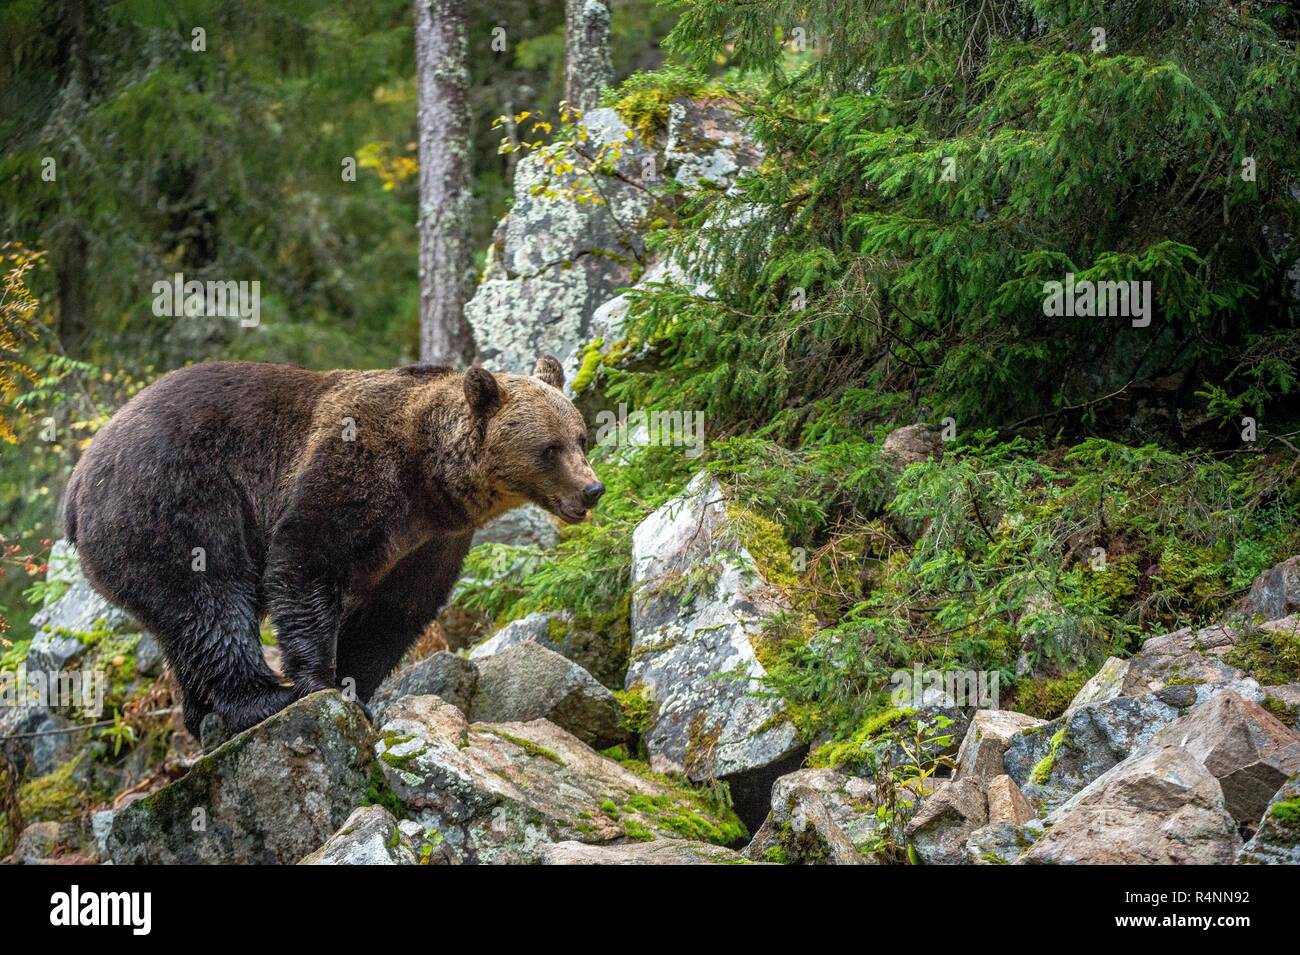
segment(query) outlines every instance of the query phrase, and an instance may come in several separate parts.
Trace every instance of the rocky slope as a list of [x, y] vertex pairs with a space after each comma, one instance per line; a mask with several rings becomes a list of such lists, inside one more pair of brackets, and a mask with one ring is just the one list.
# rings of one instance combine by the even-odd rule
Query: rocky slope
[[[24, 663], [31, 671], [103, 673], [110, 707], [130, 716], [115, 723], [29, 695], [0, 711], [7, 826], [0, 847], [15, 862], [237, 862], [331, 864], [818, 864], [1297, 863], [1300, 843], [1300, 684], [1277, 681], [1276, 647], [1300, 645], [1300, 557], [1261, 574], [1233, 617], [1214, 626], [1151, 636], [1130, 659], [1108, 658], [1055, 719], [966, 705], [942, 692], [925, 694], [836, 750], [834, 766], [807, 766], [808, 748], [786, 703], [767, 690], [760, 635], [772, 619], [791, 612], [722, 486], [704, 472], [635, 528], [626, 637], [576, 628], [572, 611], [540, 612], [508, 624], [474, 647], [414, 659], [389, 677], [365, 711], [336, 693], [317, 693], [206, 753], [177, 726], [159, 648], [89, 590], [67, 545], [57, 545], [50, 590]], [[520, 162], [515, 207], [502, 225], [470, 317], [493, 365], [516, 370], [545, 349], [566, 358], [571, 382], [591, 353], [588, 342], [614, 343], [628, 302], [618, 289], [677, 272], [646, 250], [635, 224], [650, 209], [646, 189], [664, 176], [723, 187], [758, 158], [736, 121], [716, 102], [680, 100], [654, 138], [628, 140], [625, 121], [610, 109], [588, 115], [594, 143], [629, 143], [603, 179], [607, 202], [575, 205], [536, 189], [544, 171], [531, 157]], [[890, 434], [882, 450], [896, 470], [941, 453], [936, 435], [915, 425]], [[555, 539], [550, 520], [527, 514], [488, 530], [483, 539], [547, 546]]]

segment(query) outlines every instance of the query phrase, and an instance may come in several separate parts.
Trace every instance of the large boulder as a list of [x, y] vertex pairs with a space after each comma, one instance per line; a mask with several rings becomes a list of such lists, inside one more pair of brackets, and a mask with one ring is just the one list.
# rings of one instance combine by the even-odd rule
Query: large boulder
[[1227, 809], [1239, 823], [1252, 823], [1259, 819], [1280, 786], [1291, 776], [1300, 771], [1300, 735], [1280, 722], [1259, 705], [1243, 699], [1230, 691], [1223, 691], [1154, 735], [1150, 746], [1177, 746], [1189, 753], [1218, 780], [1222, 788]]
[[1019, 732], [1010, 740], [1005, 756], [1006, 771], [1029, 798], [1040, 806], [1055, 807], [1139, 749], [1161, 728], [1172, 723], [1195, 704], [1197, 696], [1192, 687], [1173, 686], [1140, 697], [1122, 696], [1083, 705], [1049, 723]]
[[[589, 136], [583, 150], [592, 156], [602, 149], [612, 159], [615, 175], [593, 174], [581, 158], [573, 172], [556, 174], [538, 154], [526, 156], [516, 165], [513, 205], [498, 227], [483, 280], [465, 310], [486, 367], [492, 370], [522, 372], [529, 370], [540, 353], [564, 356], [589, 338], [592, 312], [631, 280], [634, 265], [644, 259], [645, 247], [638, 227], [653, 203], [645, 189], [660, 180], [643, 178], [653, 152], [635, 138], [614, 110], [606, 108], [589, 111], [582, 120]], [[597, 188], [600, 201], [582, 203], [575, 195], [591, 191]]]
[[320, 848], [303, 858], [299, 863], [303, 865], [412, 865], [418, 862], [415, 849], [390, 812], [381, 806], [372, 805], [359, 808], [350, 815], [342, 827]]
[[856, 865], [874, 861], [871, 855], [878, 840], [873, 786], [865, 780], [828, 769], [815, 768], [800, 770], [780, 777], [772, 787], [771, 808], [766, 819], [743, 853], [749, 860], [787, 864], [819, 864]]
[[185, 777], [115, 812], [105, 843], [107, 854], [115, 864], [293, 863], [322, 845], [366, 798], [371, 779], [373, 732], [361, 708], [334, 691], [323, 691], [304, 698], [204, 755]]
[[766, 812], [768, 786], [781, 771], [794, 768], [802, 745], [779, 700], [761, 692], [764, 671], [751, 642], [766, 620], [789, 609], [776, 590], [760, 576], [732, 521], [718, 483], [703, 473], [691, 481], [684, 494], [660, 507], [636, 528], [633, 535], [632, 657], [626, 680], [627, 689], [642, 693], [652, 707], [650, 722], [642, 736], [653, 770], [685, 774], [691, 780], [731, 779], [734, 789], [749, 787], [757, 798], [759, 820]]
[[433, 696], [403, 698], [391, 706], [375, 749], [383, 775], [394, 794], [428, 830], [437, 832], [454, 861], [473, 863], [537, 863], [551, 844], [569, 841], [603, 844], [676, 837], [729, 845], [745, 836], [740, 823], [708, 807], [693, 793], [638, 774], [592, 750], [573, 735], [547, 721], [470, 724], [459, 710]]
[[478, 683], [478, 670], [474, 663], [447, 651], [441, 651], [403, 667], [386, 678], [369, 701], [370, 709], [377, 723], [382, 723], [387, 707], [402, 697], [416, 695], [435, 695], [468, 714]]
[[478, 661], [479, 678], [469, 715], [476, 722], [509, 722], [545, 719], [570, 732], [589, 745], [604, 749], [627, 739], [627, 731], [623, 724], [622, 709], [613, 693], [575, 663], [536, 642], [526, 641]]
[[[709, 182], [722, 187], [760, 159], [759, 150], [749, 142], [742, 122], [724, 101], [679, 99], [671, 103], [668, 128], [662, 144], [637, 137], [613, 108], [589, 109], [582, 117], [583, 139], [577, 149], [548, 164], [545, 154], [528, 154], [516, 164], [511, 209], [497, 226], [481, 282], [465, 310], [486, 368], [502, 371], [527, 371], [544, 351], [566, 359], [568, 385], [578, 376], [580, 352], [595, 339], [604, 338], [606, 347], [615, 343], [596, 316], [599, 309], [655, 265], [645, 245], [643, 224], [658, 202], [674, 200], [651, 192], [675, 175], [690, 188]], [[549, 547], [557, 540], [555, 524], [538, 509], [530, 506], [508, 513], [476, 534], [475, 540]]]
[[1017, 864], [1224, 864], [1232, 862], [1241, 841], [1217, 780], [1192, 754], [1179, 747], [1146, 748], [1108, 770], [1045, 819], [1049, 831], [1019, 859]]
[[1300, 773], [1291, 777], [1278, 791], [1271, 800], [1258, 824], [1257, 831], [1240, 851], [1236, 861], [1240, 864], [1273, 864], [1300, 865]]

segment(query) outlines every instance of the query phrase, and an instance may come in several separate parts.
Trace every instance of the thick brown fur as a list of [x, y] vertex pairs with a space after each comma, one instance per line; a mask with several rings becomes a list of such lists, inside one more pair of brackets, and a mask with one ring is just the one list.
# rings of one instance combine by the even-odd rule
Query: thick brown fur
[[[168, 373], [127, 403], [102, 429], [73, 472], [65, 506], [65, 527], [91, 583], [158, 637], [183, 691], [185, 724], [195, 735], [208, 712], [218, 712], [231, 732], [250, 726], [302, 695], [327, 687], [352, 688], [363, 703], [437, 614], [457, 580], [474, 531], [490, 519], [530, 500], [570, 522], [582, 520], [603, 490], [586, 460], [587, 430], [579, 413], [561, 392], [562, 374], [555, 359], [544, 355], [531, 377], [416, 365], [394, 370], [312, 372], [284, 365], [221, 361]], [[261, 658], [258, 623], [268, 614], [276, 630], [290, 686], [280, 684]]]

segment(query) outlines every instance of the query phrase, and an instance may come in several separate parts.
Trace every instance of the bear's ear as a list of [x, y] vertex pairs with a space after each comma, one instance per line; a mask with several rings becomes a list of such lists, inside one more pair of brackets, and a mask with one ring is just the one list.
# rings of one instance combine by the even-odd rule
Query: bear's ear
[[503, 404], [503, 395], [493, 375], [481, 367], [473, 366], [465, 371], [463, 384], [464, 394], [468, 405], [472, 413], [481, 418], [486, 419], [495, 413]]
[[550, 385], [558, 390], [562, 390], [564, 386], [564, 376], [563, 369], [560, 363], [553, 355], [543, 354], [538, 360], [532, 373], [533, 376]]

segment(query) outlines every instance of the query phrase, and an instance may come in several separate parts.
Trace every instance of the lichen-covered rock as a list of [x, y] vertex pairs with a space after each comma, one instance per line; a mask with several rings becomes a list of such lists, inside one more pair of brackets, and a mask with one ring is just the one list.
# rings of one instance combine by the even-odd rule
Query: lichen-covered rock
[[373, 731], [362, 710], [334, 691], [322, 691], [304, 698], [203, 756], [185, 777], [115, 812], [106, 841], [107, 854], [115, 864], [292, 863], [323, 844], [366, 798], [371, 779]]
[[608, 845], [595, 845], [574, 841], [569, 841], [548, 845], [543, 850], [541, 864], [548, 865], [725, 865], [748, 864], [749, 860], [733, 850], [707, 843], [676, 839], [654, 839], [647, 842], [630, 842]]
[[1280, 786], [1291, 776], [1300, 771], [1300, 735], [1277, 720], [1262, 707], [1225, 690], [1198, 706], [1174, 723], [1162, 729], [1152, 737], [1151, 746], [1177, 746], [1196, 758], [1221, 784], [1227, 809], [1239, 823], [1252, 823], [1259, 819]]
[[93, 632], [112, 633], [134, 629], [128, 616], [96, 592], [80, 571], [75, 549], [69, 541], [60, 538], [53, 546], [48, 562], [47, 582], [57, 585], [30, 621], [35, 632], [25, 661], [29, 670], [56, 674], [86, 650], [84, 635]]
[[322, 846], [302, 859], [298, 864], [307, 865], [414, 865], [419, 861], [409, 838], [401, 830], [395, 817], [382, 806], [372, 805], [358, 808], [348, 818], [341, 829]]
[[477, 689], [470, 710], [470, 718], [477, 722], [510, 722], [546, 719], [596, 748], [605, 748], [626, 740], [628, 734], [623, 724], [622, 709], [613, 693], [576, 664], [538, 642], [526, 641], [479, 660]]
[[762, 152], [751, 140], [742, 120], [735, 113], [728, 102], [722, 100], [678, 98], [670, 103], [664, 152], [665, 158], [678, 182], [689, 188], [706, 183], [715, 186], [727, 186], [744, 170], [755, 166], [762, 159]]
[[855, 865], [875, 862], [871, 854], [878, 839], [873, 786], [864, 780], [828, 769], [803, 769], [779, 777], [772, 787], [771, 808], [766, 819], [743, 853], [749, 860], [788, 864], [820, 864]]
[[656, 183], [658, 178], [645, 179], [644, 172], [652, 170], [654, 153], [633, 136], [614, 110], [606, 108], [588, 111], [582, 121], [589, 134], [583, 150], [592, 156], [604, 148], [618, 175], [597, 174], [598, 202], [579, 202], [572, 193], [594, 190], [585, 169], [554, 177], [540, 156], [528, 155], [515, 166], [514, 203], [499, 227], [485, 276], [465, 310], [486, 367], [503, 371], [525, 372], [542, 352], [563, 356], [588, 339], [592, 312], [631, 280], [633, 266], [644, 259], [644, 244], [639, 226], [653, 204], [645, 188]]
[[958, 864], [966, 861], [965, 844], [970, 835], [988, 823], [987, 807], [984, 792], [979, 782], [972, 778], [958, 778], [940, 788], [922, 801], [920, 808], [908, 823], [905, 831], [910, 845], [922, 861], [928, 864]]
[[1300, 772], [1287, 780], [1270, 801], [1259, 822], [1255, 833], [1239, 852], [1236, 861], [1240, 864], [1267, 864], [1300, 865]]
[[1009, 743], [1016, 734], [1026, 730], [1044, 725], [1046, 721], [1013, 711], [1001, 710], [978, 710], [971, 718], [957, 754], [957, 775], [981, 778], [992, 778], [1005, 773], [1004, 758]]
[[1048, 832], [1018, 860], [1018, 864], [1230, 864], [1240, 844], [1235, 822], [1226, 807], [1218, 780], [1191, 754], [1175, 746], [1144, 749], [1106, 772], [1046, 818]]
[[523, 642], [535, 642], [563, 656], [584, 669], [603, 685], [612, 689], [622, 689], [627, 667], [628, 647], [625, 627], [618, 632], [596, 632], [575, 624], [575, 614], [567, 611], [538, 611], [507, 624], [486, 640], [474, 647], [469, 655], [471, 660], [478, 661]]
[[1055, 807], [1136, 751], [1161, 728], [1173, 722], [1196, 703], [1197, 695], [1192, 687], [1173, 686], [1141, 697], [1122, 696], [1083, 705], [1050, 723], [1023, 731], [1012, 737], [1005, 755], [1006, 771], [1029, 798], [1040, 806]]
[[1266, 620], [1276, 620], [1300, 612], [1300, 555], [1282, 562], [1259, 575], [1253, 582], [1249, 593], [1242, 603], [1241, 610], [1252, 618], [1258, 616]]
[[401, 697], [419, 695], [435, 695], [468, 714], [478, 682], [478, 670], [474, 663], [450, 652], [442, 651], [403, 667], [385, 679], [368, 704], [377, 724], [382, 723], [387, 707]]
[[455, 861], [471, 863], [539, 863], [548, 844], [570, 841], [598, 844], [666, 837], [732, 844], [745, 836], [739, 822], [704, 806], [694, 794], [638, 774], [592, 750], [573, 735], [545, 720], [471, 725], [457, 709], [432, 696], [402, 698], [390, 707], [375, 750], [385, 779], [394, 793], [426, 828], [440, 834]]
[[702, 473], [691, 481], [684, 495], [663, 505], [635, 528], [633, 538], [632, 658], [626, 680], [628, 690], [637, 689], [652, 703], [652, 718], [642, 737], [654, 770], [681, 773], [696, 781], [739, 776], [777, 763], [800, 751], [799, 739], [779, 700], [757, 694], [764, 671], [750, 641], [769, 617], [788, 610], [778, 593], [757, 574], [751, 556], [742, 544], [717, 482]]
[[976, 865], [999, 865], [1012, 864], [1040, 838], [1044, 831], [1043, 824], [1035, 819], [1021, 826], [1008, 822], [992, 822], [974, 831], [967, 839], [964, 847], [966, 863]]

